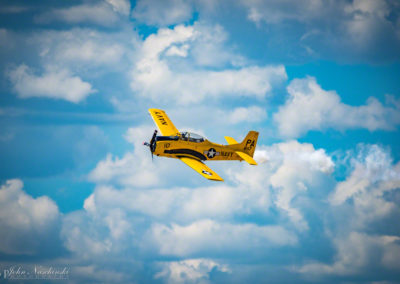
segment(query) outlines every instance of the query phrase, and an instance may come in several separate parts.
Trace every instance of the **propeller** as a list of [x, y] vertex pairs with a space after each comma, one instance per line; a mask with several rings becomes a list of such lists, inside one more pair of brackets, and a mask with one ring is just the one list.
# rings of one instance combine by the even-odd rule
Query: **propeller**
[[148, 142], [144, 142], [143, 145], [148, 146], [150, 150], [152, 159], [153, 161], [153, 154], [156, 148], [156, 142], [157, 130], [155, 130], [151, 139], [149, 143]]

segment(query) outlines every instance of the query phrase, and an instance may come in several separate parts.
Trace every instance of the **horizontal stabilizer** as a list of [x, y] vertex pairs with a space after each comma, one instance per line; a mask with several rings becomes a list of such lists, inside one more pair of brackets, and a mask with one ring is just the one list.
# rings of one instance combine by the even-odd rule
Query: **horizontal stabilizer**
[[235, 144], [239, 144], [238, 143], [235, 139], [231, 137], [226, 136], [224, 137], [229, 145]]
[[239, 155], [240, 157], [251, 165], [257, 165], [256, 161], [250, 156], [247, 154], [239, 151], [235, 151], [235, 153]]

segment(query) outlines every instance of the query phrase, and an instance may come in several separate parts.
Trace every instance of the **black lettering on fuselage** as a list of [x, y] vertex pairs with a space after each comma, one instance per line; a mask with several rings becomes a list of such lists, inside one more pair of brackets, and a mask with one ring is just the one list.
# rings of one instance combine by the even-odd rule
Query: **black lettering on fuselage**
[[158, 119], [161, 123], [163, 125], [168, 125], [168, 124], [163, 116], [160, 112], [155, 112], [155, 114]]
[[246, 144], [244, 148], [244, 150], [251, 150], [254, 146], [254, 140], [248, 139], [246, 142]]
[[165, 143], [164, 146], [164, 148], [169, 148], [170, 147], [170, 143]]
[[234, 152], [223, 152], [221, 151], [220, 155], [224, 157], [232, 157], [233, 153]]

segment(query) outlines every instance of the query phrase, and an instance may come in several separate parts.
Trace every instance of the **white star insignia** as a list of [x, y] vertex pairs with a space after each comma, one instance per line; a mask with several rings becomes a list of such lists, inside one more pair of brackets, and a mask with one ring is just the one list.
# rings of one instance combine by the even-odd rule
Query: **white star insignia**
[[212, 148], [210, 152], [209, 150], [209, 156], [210, 158], [214, 157], [216, 152], [215, 152]]

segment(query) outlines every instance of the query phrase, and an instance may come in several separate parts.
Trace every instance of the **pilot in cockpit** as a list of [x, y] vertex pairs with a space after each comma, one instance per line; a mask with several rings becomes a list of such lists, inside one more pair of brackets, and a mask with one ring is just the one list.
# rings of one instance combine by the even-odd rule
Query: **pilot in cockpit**
[[182, 132], [181, 135], [182, 140], [187, 141], [200, 143], [198, 142], [203, 142], [206, 140], [203, 137], [197, 134], [188, 132]]

